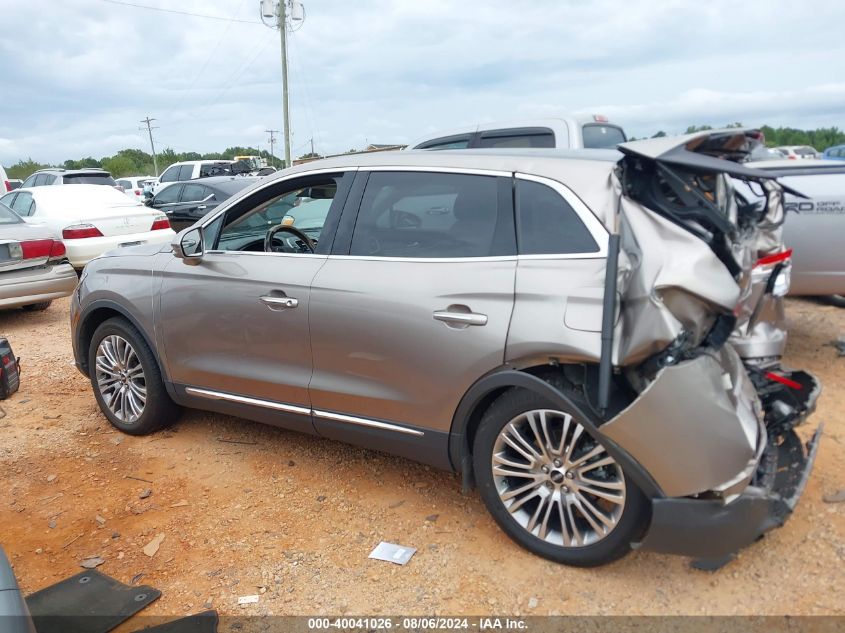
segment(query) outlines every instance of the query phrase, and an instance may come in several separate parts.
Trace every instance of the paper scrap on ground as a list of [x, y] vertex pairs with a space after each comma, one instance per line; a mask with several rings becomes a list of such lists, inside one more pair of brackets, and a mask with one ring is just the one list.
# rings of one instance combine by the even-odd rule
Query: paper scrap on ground
[[390, 562], [401, 565], [405, 565], [417, 551], [416, 548], [402, 546], [386, 542], [382, 542], [369, 554], [369, 558]]
[[246, 596], [242, 596], [238, 598], [238, 605], [242, 605], [254, 603], [259, 603], [259, 595], [248, 595]]
[[157, 552], [161, 544], [165, 538], [165, 533], [160, 533], [155, 537], [143, 548], [143, 552], [149, 557], [153, 557]]

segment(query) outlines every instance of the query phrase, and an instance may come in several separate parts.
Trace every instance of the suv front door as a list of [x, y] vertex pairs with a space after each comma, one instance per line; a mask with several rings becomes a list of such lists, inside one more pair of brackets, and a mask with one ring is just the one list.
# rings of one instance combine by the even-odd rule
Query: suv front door
[[[164, 269], [160, 297], [159, 334], [171, 383], [182, 396], [222, 401], [238, 408], [231, 412], [303, 431], [312, 431], [308, 385], [313, 370], [308, 323], [310, 285], [317, 271], [325, 262], [333, 234], [332, 218], [339, 215], [352, 174], [336, 173], [290, 179], [262, 188], [209, 221], [203, 226], [203, 239], [207, 251], [195, 266], [175, 258]], [[264, 243], [268, 230], [281, 224], [298, 228], [298, 222], [287, 219], [299, 195], [305, 188], [320, 184], [334, 199], [324, 207], [322, 222], [313, 222], [301, 230], [317, 243], [316, 253], [306, 252], [299, 238], [289, 232], [277, 232], [273, 245], [282, 252], [265, 252]]]
[[312, 283], [310, 317], [314, 370], [310, 390], [315, 426], [321, 435], [390, 451], [418, 459], [427, 451], [426, 461], [448, 464], [446, 445], [453, 415], [463, 394], [479, 377], [503, 364], [506, 338], [514, 300], [516, 261], [510, 174], [375, 170], [359, 173], [340, 224], [332, 253]]

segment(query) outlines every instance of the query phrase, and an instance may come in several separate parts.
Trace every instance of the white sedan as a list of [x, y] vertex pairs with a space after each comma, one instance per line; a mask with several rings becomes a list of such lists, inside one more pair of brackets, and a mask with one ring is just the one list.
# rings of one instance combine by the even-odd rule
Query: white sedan
[[91, 260], [108, 251], [121, 247], [150, 243], [169, 243], [174, 234], [166, 215], [130, 199], [115, 188], [84, 184], [70, 186], [22, 188], [4, 195], [0, 200], [15, 211], [28, 222], [45, 224], [61, 235], [70, 262], [76, 269], [81, 269]]

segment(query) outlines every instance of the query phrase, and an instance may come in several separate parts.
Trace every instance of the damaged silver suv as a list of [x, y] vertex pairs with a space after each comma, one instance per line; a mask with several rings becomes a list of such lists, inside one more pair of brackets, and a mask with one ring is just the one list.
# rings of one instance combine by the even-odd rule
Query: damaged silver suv
[[[740, 164], [754, 142], [754, 133], [735, 130], [628, 144], [616, 151], [568, 152], [539, 150], [387, 153], [343, 156], [285, 170], [250, 187], [177, 236], [171, 248], [140, 246], [109, 253], [86, 266], [71, 309], [76, 366], [90, 378], [99, 407], [114, 426], [130, 434], [147, 434], [176, 420], [181, 406], [227, 413], [403, 456], [461, 473], [466, 488], [476, 485], [494, 519], [509, 536], [532, 552], [567, 565], [592, 566], [616, 560], [635, 546], [719, 563], [786, 519], [804, 488], [816, 450], [818, 432], [805, 447], [793, 430], [813, 409], [820, 387], [811, 375], [779, 366], [783, 337], [765, 355], [743, 358], [736, 351], [760, 322], [762, 298], [770, 297], [781, 269], [751, 275], [765, 242], [783, 211], [779, 185], [771, 177]], [[735, 178], [769, 194], [753, 201], [735, 195]]]

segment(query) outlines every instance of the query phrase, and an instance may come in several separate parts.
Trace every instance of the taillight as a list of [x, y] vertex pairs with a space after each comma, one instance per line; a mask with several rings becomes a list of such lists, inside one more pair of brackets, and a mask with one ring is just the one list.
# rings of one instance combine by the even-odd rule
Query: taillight
[[152, 231], [166, 229], [170, 229], [171, 227], [169, 220], [165, 217], [162, 216], [154, 220], [150, 230]]
[[40, 240], [20, 241], [21, 253], [22, 259], [25, 260], [49, 257], [51, 252], [54, 240], [50, 239], [44, 239]]
[[136, 189], [134, 192], [136, 196], [140, 196], [142, 193], [143, 192], [139, 189]]
[[9, 180], [5, 180], [4, 183], [5, 191], [7, 192], [12, 191], [12, 188], [11, 183]]
[[56, 259], [63, 258], [66, 254], [66, 250], [65, 246], [62, 242], [58, 240], [54, 240], [49, 254], [49, 259]]
[[599, 114], [595, 114], [593, 118], [595, 122], [602, 123], [607, 123], [609, 120], [607, 116]]
[[103, 234], [94, 226], [90, 224], [80, 224], [67, 227], [62, 231], [62, 239], [78, 239], [98, 237], [103, 237]]
[[754, 265], [755, 269], [757, 267], [775, 264], [787, 261], [791, 256], [793, 252], [793, 249], [787, 249], [787, 250], [771, 255], [766, 256], [759, 259], [757, 261]]

